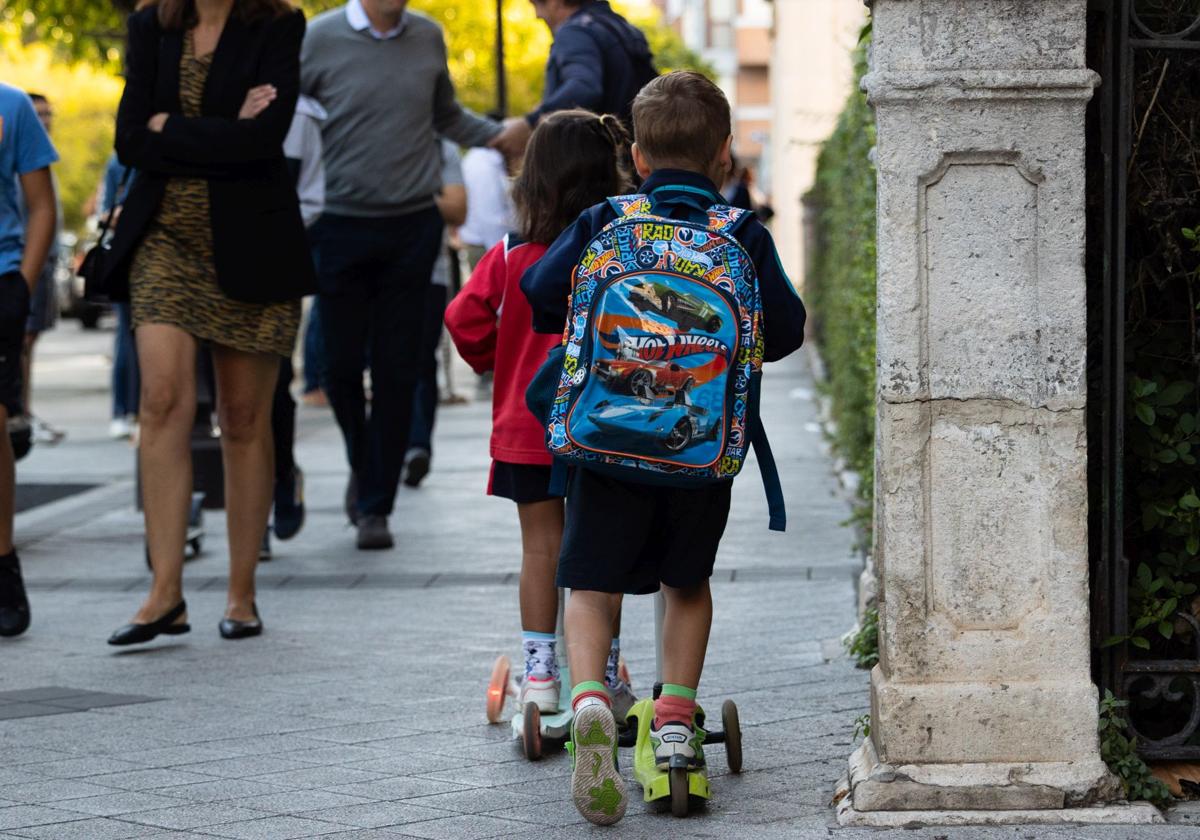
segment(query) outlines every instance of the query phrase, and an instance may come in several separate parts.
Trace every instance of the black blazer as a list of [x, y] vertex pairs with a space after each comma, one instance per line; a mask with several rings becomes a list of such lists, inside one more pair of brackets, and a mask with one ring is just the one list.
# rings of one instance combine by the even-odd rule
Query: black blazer
[[[204, 89], [201, 117], [183, 117], [179, 91], [184, 32], [162, 30], [154, 6], [130, 16], [126, 68], [126, 83], [117, 114], [116, 148], [120, 162], [139, 171], [126, 198], [113, 236], [109, 276], [100, 282], [115, 300], [127, 299], [130, 262], [161, 202], [168, 179], [174, 175], [208, 179], [215, 268], [218, 284], [227, 296], [244, 302], [269, 303], [295, 299], [316, 291], [315, 274], [293, 182], [281, 148], [293, 117], [299, 89], [299, 57], [306, 24], [301, 11], [248, 24], [231, 15], [220, 37]], [[269, 107], [254, 120], [239, 120], [237, 116], [249, 88], [266, 83], [273, 84], [279, 93]], [[171, 114], [160, 134], [148, 130], [147, 123], [155, 113]]]

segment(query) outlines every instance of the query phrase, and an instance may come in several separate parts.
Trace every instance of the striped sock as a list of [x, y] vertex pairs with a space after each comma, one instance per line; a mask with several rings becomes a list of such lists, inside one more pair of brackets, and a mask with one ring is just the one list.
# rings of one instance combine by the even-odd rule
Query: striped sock
[[577, 711], [584, 706], [596, 703], [601, 703], [607, 708], [611, 708], [611, 699], [603, 683], [595, 681], [584, 681], [577, 684], [572, 691], [572, 710]]
[[619, 637], [614, 637], [611, 641], [609, 656], [605, 673], [604, 682], [607, 687], [612, 688], [616, 686], [619, 680], [620, 641]]

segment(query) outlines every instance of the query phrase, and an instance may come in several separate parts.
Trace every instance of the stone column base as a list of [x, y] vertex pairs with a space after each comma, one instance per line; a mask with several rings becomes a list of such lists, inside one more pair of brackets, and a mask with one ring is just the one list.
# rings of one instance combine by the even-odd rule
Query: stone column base
[[1159, 810], [1146, 803], [1124, 804], [1087, 807], [1064, 807], [1064, 803], [1075, 800], [1081, 790], [1102, 790], [1113, 782], [1103, 762], [1091, 767], [1090, 763], [961, 764], [907, 765], [895, 767], [880, 762], [870, 738], [850, 757], [848, 775], [840, 782], [837, 794], [839, 823], [846, 826], [898, 827], [914, 823], [933, 825], [1110, 823], [1147, 824], [1164, 822]]

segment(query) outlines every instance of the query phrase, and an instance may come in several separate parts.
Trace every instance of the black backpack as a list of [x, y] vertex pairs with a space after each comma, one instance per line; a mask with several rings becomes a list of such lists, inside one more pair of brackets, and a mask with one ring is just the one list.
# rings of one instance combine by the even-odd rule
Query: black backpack
[[614, 17], [602, 12], [592, 12], [590, 18], [614, 38], [628, 59], [631, 73], [630, 82], [630, 89], [624, 92], [621, 103], [611, 111], [620, 118], [627, 129], [632, 133], [632, 100], [644, 85], [659, 75], [654, 65], [651, 51], [643, 33], [636, 27], [622, 19], [618, 22]]

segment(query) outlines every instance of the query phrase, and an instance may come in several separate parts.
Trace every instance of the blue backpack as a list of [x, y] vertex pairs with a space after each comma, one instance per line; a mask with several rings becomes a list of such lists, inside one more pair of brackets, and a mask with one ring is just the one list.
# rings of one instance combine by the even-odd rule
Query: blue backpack
[[648, 196], [637, 194], [608, 199], [618, 216], [589, 241], [574, 272], [571, 299], [563, 345], [555, 350], [530, 389], [530, 404], [546, 422], [548, 447], [559, 465], [578, 466], [625, 480], [687, 488], [732, 479], [740, 472], [753, 442], [766, 488], [773, 530], [784, 530], [785, 518], [777, 472], [757, 413], [763, 361], [762, 306], [754, 264], [733, 233], [753, 214], [721, 204], [704, 209], [705, 222], [674, 219], [654, 214]]

